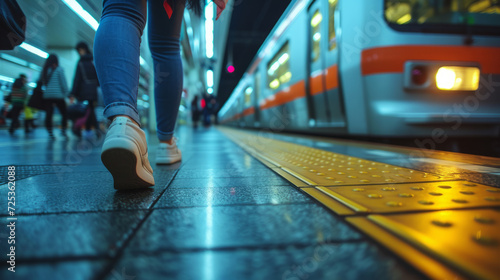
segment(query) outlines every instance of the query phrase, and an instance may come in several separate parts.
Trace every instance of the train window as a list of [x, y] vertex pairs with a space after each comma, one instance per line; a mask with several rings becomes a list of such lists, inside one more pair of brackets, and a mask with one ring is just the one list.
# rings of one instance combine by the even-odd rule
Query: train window
[[289, 60], [289, 46], [288, 41], [278, 52], [269, 63], [267, 67], [268, 81], [269, 88], [273, 89], [273, 90], [278, 88], [282, 85], [290, 81], [292, 76], [290, 69]]
[[[436, 0], [432, 1], [424, 0], [385, 0], [385, 16], [388, 22], [396, 26], [412, 26], [417, 27], [425, 25], [427, 32], [434, 30], [440, 30], [446, 32], [446, 30], [454, 31], [458, 28], [477, 27], [488, 27], [497, 29], [500, 25], [500, 7], [497, 0]], [[488, 31], [483, 28], [483, 33]], [[436, 27], [433, 30], [432, 26]]]
[[251, 87], [247, 87], [245, 90], [245, 107], [248, 107], [252, 105], [251, 102], [252, 92], [253, 94], [253, 88]]
[[329, 0], [329, 49], [330, 51], [336, 48], [337, 46], [335, 28], [335, 22], [334, 24], [335, 18], [335, 11], [338, 1], [339, 0]]
[[322, 15], [319, 10], [317, 10], [311, 19], [311, 37], [312, 41], [311, 54], [311, 61], [313, 62], [317, 61], [320, 57], [321, 53], [320, 49], [321, 35], [321, 29]]

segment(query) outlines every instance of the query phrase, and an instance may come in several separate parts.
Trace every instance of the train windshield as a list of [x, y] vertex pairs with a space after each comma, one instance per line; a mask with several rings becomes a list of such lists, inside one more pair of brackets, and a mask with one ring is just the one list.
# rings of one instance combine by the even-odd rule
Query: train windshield
[[394, 28], [401, 31], [427, 32], [448, 33], [457, 33], [485, 35], [500, 35], [500, 0], [385, 0], [385, 17], [389, 24]]

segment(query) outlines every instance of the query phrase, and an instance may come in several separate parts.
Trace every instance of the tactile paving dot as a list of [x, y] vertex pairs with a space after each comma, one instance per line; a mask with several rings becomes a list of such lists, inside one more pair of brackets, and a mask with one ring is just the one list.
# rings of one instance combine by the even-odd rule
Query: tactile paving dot
[[[472, 279], [497, 279], [500, 274], [500, 212], [489, 209], [468, 209], [464, 210], [452, 210], [382, 216], [383, 215], [370, 215], [369, 219], [389, 231], [417, 247], [429, 253], [433, 257], [443, 260], [458, 270], [464, 271]], [[477, 188], [482, 187], [478, 184]]]
[[[418, 171], [363, 159], [321, 150], [283, 141], [275, 140], [270, 140], [263, 137], [250, 137], [248, 133], [232, 132], [233, 136], [238, 143], [250, 150], [255, 149], [270, 158], [277, 162], [288, 171], [295, 173], [296, 177], [301, 178], [309, 184], [325, 186], [379, 184], [390, 183], [427, 182], [436, 181], [451, 180], [456, 179], [453, 177]], [[262, 141], [255, 141], [255, 138], [267, 140], [266, 145], [261, 145]]]
[[[445, 184], [438, 182], [420, 183], [384, 185], [365, 185], [355, 188], [347, 186], [329, 187], [316, 187], [321, 191], [328, 194], [335, 199], [354, 210], [360, 212], [383, 213], [410, 211], [421, 211], [451, 209], [486, 207], [500, 207], [500, 193], [490, 191], [495, 189], [488, 186], [477, 184], [474, 188], [474, 192], [470, 191], [470, 187], [466, 185], [471, 183], [464, 181], [452, 181]], [[395, 203], [403, 203], [397, 207], [394, 207]]]

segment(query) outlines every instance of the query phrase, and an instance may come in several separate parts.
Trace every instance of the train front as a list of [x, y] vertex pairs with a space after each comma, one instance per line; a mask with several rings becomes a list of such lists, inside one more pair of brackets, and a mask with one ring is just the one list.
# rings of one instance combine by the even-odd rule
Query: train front
[[342, 35], [339, 40], [342, 45], [339, 64], [344, 93], [349, 133], [382, 136], [430, 136], [440, 141], [448, 136], [499, 136], [500, 123], [500, 1], [492, 0], [386, 0], [382, 1], [364, 0], [360, 5], [359, 1], [341, 1], [340, 8]]

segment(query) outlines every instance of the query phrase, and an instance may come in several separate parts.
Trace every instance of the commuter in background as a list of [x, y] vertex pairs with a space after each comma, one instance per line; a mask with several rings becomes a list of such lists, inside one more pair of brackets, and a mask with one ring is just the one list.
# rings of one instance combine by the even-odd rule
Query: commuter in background
[[205, 127], [209, 127], [211, 124], [211, 117], [214, 112], [216, 108], [216, 102], [215, 98], [211, 95], [207, 93], [206, 92], [204, 99], [204, 103], [205, 105], [203, 109], [203, 123]]
[[21, 74], [19, 78], [16, 79], [12, 87], [12, 90], [10, 94], [11, 98], [11, 103], [12, 107], [9, 114], [12, 120], [11, 125], [9, 129], [9, 134], [13, 135], [15, 130], [20, 126], [19, 117], [24, 108], [28, 95], [28, 91], [26, 86], [27, 82], [27, 78], [25, 74]]
[[[101, 159], [103, 163], [113, 176], [115, 189], [145, 188], [154, 185], [153, 171], [148, 160], [148, 151], [145, 133], [140, 127], [140, 120], [137, 108], [137, 99], [139, 83], [141, 38], [147, 18], [149, 47], [153, 58], [155, 77], [154, 89], [157, 124], [157, 135], [160, 141], [157, 151], [156, 164], [170, 164], [181, 161], [182, 156], [173, 135], [181, 98], [183, 79], [182, 62], [180, 52], [180, 37], [186, 0], [147, 0], [147, 6], [144, 0], [104, 0], [101, 20], [96, 34], [94, 47], [96, 68], [103, 93], [105, 105], [104, 116], [112, 121], [103, 144]], [[188, 0], [190, 6], [197, 14], [201, 14], [201, 0]], [[225, 6], [226, 0], [214, 0], [218, 8], [217, 17]]]
[[36, 127], [36, 125], [34, 124], [36, 109], [33, 108], [26, 105], [24, 108], [24, 113], [25, 117], [24, 121], [25, 133], [27, 134], [31, 132], [33, 131], [29, 128], [35, 129]]
[[201, 113], [199, 97], [198, 95], [195, 95], [191, 103], [191, 110], [193, 126], [195, 128], [197, 128]]
[[62, 118], [61, 125], [62, 130], [61, 135], [67, 137], [66, 131], [67, 125], [67, 108], [65, 99], [68, 94], [68, 88], [63, 68], [59, 66], [58, 56], [52, 53], [47, 59], [43, 68], [40, 79], [45, 86], [45, 90], [43, 96], [46, 102], [46, 117], [45, 122], [46, 128], [49, 134], [50, 138], [54, 138], [53, 129], [53, 118], [54, 106], [57, 106]]
[[[81, 42], [76, 45], [76, 49], [81, 57], [76, 68], [72, 91], [70, 95], [74, 97], [79, 101], [88, 103], [85, 125], [85, 129], [89, 135], [94, 127], [96, 129], [96, 133], [100, 133], [95, 112], [95, 104], [98, 99], [98, 91], [99, 83], [93, 60], [93, 56], [88, 46], [85, 42]], [[81, 136], [81, 128], [74, 125], [72, 130], [77, 136]]]

